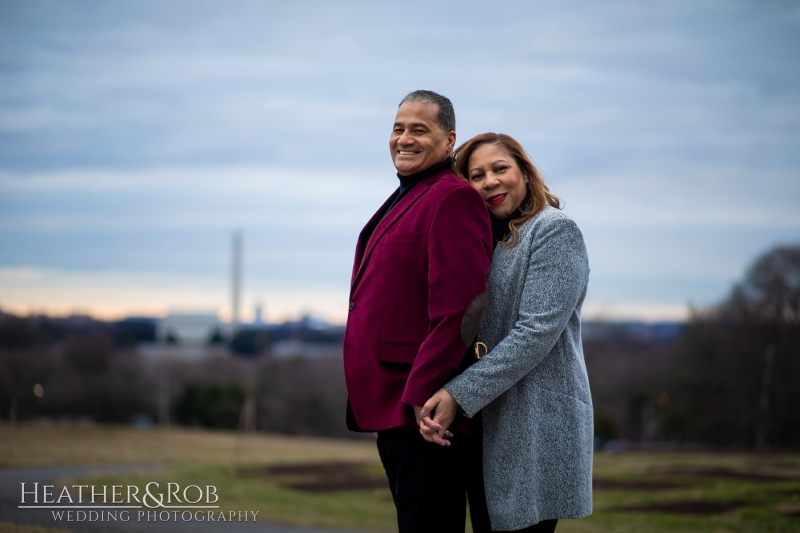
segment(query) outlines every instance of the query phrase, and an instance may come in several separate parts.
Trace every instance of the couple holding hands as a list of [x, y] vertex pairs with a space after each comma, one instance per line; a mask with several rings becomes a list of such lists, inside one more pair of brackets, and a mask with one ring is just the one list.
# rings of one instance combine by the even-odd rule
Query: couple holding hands
[[432, 91], [414, 91], [404, 98], [398, 109], [389, 144], [400, 185], [362, 230], [357, 244], [344, 346], [344, 364], [348, 392], [347, 423], [350, 430], [376, 432], [379, 455], [387, 474], [401, 533], [464, 532], [467, 500], [473, 531], [554, 531], [559, 518], [580, 518], [591, 513], [593, 410], [581, 344], [580, 313], [590, 271], [582, 234], [574, 222], [566, 216], [521, 145], [505, 134], [481, 133], [455, 149], [455, 115], [450, 100]]

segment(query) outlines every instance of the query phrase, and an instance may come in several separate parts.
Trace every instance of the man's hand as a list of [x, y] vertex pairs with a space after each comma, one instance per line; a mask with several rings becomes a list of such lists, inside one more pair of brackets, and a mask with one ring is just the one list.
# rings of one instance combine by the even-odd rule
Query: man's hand
[[419, 425], [423, 417], [421, 413], [423, 408], [419, 406], [413, 406], [412, 405], [415, 416], [417, 425]]
[[453, 435], [448, 430], [455, 417], [458, 407], [457, 403], [446, 389], [441, 388], [428, 400], [422, 408], [422, 412], [418, 416], [418, 423], [420, 427], [420, 431], [425, 440], [436, 443], [442, 446], [451, 446], [450, 441], [445, 438]]

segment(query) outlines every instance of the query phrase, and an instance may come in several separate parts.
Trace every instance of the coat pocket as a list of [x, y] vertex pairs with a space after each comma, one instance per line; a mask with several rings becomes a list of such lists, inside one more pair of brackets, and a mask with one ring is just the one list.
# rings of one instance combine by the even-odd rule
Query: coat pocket
[[420, 347], [420, 343], [395, 343], [381, 342], [378, 347], [377, 360], [381, 362], [392, 363], [413, 364]]

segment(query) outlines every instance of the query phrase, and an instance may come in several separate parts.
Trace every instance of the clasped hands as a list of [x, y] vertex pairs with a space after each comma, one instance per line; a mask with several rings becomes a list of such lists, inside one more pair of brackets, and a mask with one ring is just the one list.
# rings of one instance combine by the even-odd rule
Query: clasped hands
[[450, 446], [451, 442], [447, 439], [453, 435], [448, 429], [454, 420], [459, 405], [446, 389], [441, 388], [420, 408], [415, 406], [414, 410], [421, 434], [425, 440], [444, 446]]

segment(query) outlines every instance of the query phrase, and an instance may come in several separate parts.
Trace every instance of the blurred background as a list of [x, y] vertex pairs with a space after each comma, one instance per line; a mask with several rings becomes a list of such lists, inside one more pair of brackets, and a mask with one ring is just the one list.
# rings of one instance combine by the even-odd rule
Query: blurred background
[[800, 117], [800, 10], [796, 2], [425, 2], [307, 1], [285, 2], [0, 1], [0, 417], [8, 421], [53, 420], [196, 426], [352, 438], [345, 428], [341, 347], [354, 245], [361, 227], [398, 184], [388, 151], [388, 138], [398, 101], [411, 90], [429, 88], [450, 97], [456, 109], [458, 143], [487, 130], [508, 133], [522, 142], [585, 235], [593, 273], [584, 310], [586, 359], [595, 402], [598, 449], [779, 449], [800, 447]]

